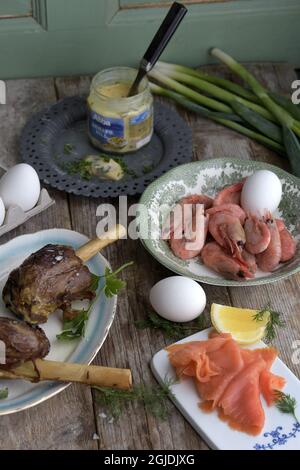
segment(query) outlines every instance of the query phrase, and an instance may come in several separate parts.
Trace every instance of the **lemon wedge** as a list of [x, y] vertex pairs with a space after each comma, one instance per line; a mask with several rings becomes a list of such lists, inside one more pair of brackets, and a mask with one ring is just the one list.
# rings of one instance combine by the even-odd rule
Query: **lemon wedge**
[[212, 303], [211, 308], [211, 320], [214, 327], [219, 333], [230, 333], [235, 340], [240, 344], [252, 344], [257, 342], [264, 337], [265, 331], [269, 318], [269, 315], [266, 311], [266, 313], [261, 321], [255, 321], [253, 317], [258, 313], [258, 310], [239, 308]]

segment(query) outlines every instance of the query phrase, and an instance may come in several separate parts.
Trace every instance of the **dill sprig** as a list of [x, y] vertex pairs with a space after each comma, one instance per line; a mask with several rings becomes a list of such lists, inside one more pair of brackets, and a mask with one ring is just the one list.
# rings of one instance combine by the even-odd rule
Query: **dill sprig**
[[111, 418], [117, 419], [120, 417], [126, 406], [130, 402], [138, 402], [144, 405], [147, 411], [157, 418], [163, 420], [167, 418], [169, 410], [168, 404], [168, 400], [172, 395], [171, 386], [175, 383], [174, 380], [166, 380], [162, 386], [148, 386], [141, 384], [134, 387], [130, 390], [122, 390], [100, 387], [91, 387], [97, 392], [95, 397], [97, 402], [106, 409]]
[[276, 336], [276, 327], [285, 327], [286, 323], [281, 317], [282, 314], [271, 309], [270, 305], [267, 305], [253, 316], [253, 319], [258, 322], [263, 321], [268, 315], [268, 320], [266, 325], [264, 338], [267, 343], [271, 342]]
[[286, 414], [291, 414], [294, 418], [296, 422], [300, 424], [295, 412], [297, 405], [296, 399], [290, 395], [278, 390], [275, 390], [275, 404], [279, 411]]
[[138, 329], [144, 329], [148, 328], [156, 330], [159, 330], [169, 338], [174, 339], [179, 339], [189, 334], [200, 331], [205, 328], [209, 327], [209, 323], [207, 319], [204, 314], [200, 315], [197, 319], [192, 322], [186, 323], [180, 323], [169, 321], [161, 317], [154, 312], [150, 312], [147, 318], [143, 320], [136, 321], [135, 324]]

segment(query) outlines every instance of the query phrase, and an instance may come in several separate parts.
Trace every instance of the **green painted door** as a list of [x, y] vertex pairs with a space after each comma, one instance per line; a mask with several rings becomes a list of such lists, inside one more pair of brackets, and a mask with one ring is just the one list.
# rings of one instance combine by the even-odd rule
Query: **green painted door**
[[[0, 78], [66, 75], [93, 73], [102, 68], [122, 64], [133, 65], [137, 64], [171, 3], [165, 0], [0, 0]], [[188, 13], [164, 55], [164, 59], [180, 63], [194, 65], [210, 62], [208, 51], [211, 46], [221, 47], [241, 61], [290, 61], [300, 66], [300, 51], [298, 45], [298, 34], [300, 22], [300, 0], [187, 0]]]

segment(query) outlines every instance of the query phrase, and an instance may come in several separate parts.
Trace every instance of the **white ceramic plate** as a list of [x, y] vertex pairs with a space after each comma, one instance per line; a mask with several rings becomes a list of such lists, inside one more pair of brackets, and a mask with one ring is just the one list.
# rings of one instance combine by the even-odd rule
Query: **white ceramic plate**
[[[200, 399], [192, 378], [181, 381], [171, 386], [174, 397], [173, 401], [180, 411], [211, 448], [221, 450], [300, 450], [300, 426], [291, 415], [283, 414], [274, 406], [268, 407], [262, 398], [266, 418], [263, 432], [258, 436], [252, 436], [232, 429], [224, 422], [219, 419], [216, 412], [206, 413], [201, 410], [198, 405]], [[284, 391], [297, 399], [298, 405], [295, 415], [300, 416], [300, 381], [278, 357], [272, 366], [272, 372], [285, 378], [287, 382]], [[157, 380], [162, 383], [167, 379], [175, 379], [175, 372], [168, 359], [168, 354], [164, 349], [154, 355], [151, 364], [152, 370]], [[208, 339], [208, 334], [211, 329], [207, 329], [179, 341], [178, 343]], [[252, 346], [252, 349], [266, 346], [262, 341]]]
[[[42, 326], [51, 344], [50, 354], [46, 357], [52, 360], [82, 363], [90, 363], [101, 347], [108, 333], [114, 317], [117, 301], [117, 296], [109, 299], [102, 294], [93, 306], [88, 322], [85, 337], [79, 340], [71, 341], [58, 341], [55, 336], [62, 331], [61, 314], [57, 313], [52, 314], [47, 323]], [[62, 229], [52, 229], [18, 237], [1, 246], [0, 247], [0, 292], [2, 292], [5, 283], [10, 272], [21, 264], [21, 262], [31, 254], [49, 243], [69, 245], [76, 249], [88, 241], [87, 237], [74, 231]], [[70, 384], [59, 384], [55, 382], [46, 382], [35, 384], [19, 380], [0, 380], [0, 389], [8, 386], [9, 392], [8, 398], [0, 401], [0, 415], [8, 414], [20, 411], [36, 405], [64, 390]], [[102, 255], [98, 254], [91, 260], [87, 264], [90, 270], [97, 275], [103, 275], [106, 267], [111, 267]], [[5, 307], [1, 298], [1, 305], [0, 316], [14, 317]]]

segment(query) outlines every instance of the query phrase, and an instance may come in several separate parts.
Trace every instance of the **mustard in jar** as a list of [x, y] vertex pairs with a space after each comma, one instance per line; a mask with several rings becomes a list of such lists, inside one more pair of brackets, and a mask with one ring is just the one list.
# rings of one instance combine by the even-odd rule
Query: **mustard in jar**
[[145, 76], [140, 85], [138, 94], [128, 98], [128, 94], [132, 83], [136, 76], [137, 70], [127, 67], [114, 67], [116, 68], [107, 69], [97, 74], [92, 81], [90, 93], [88, 100], [88, 115], [89, 137], [94, 146], [108, 152], [119, 153], [123, 153], [132, 152], [146, 145], [151, 139], [153, 132], [153, 99], [150, 90], [148, 81]]

